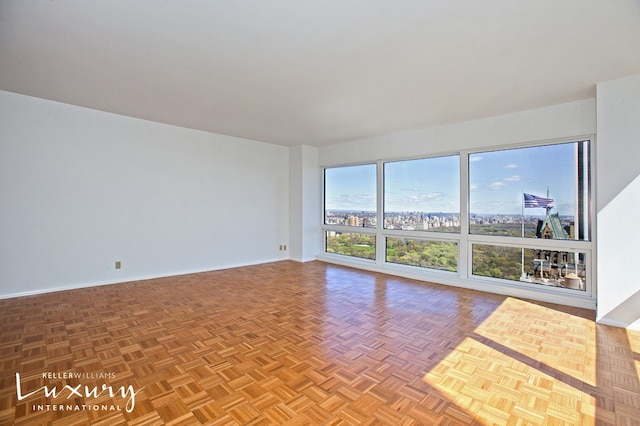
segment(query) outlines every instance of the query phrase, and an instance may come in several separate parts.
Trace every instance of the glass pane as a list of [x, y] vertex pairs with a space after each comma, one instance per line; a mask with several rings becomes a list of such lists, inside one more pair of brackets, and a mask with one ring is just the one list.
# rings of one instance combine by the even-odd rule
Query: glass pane
[[586, 287], [585, 253], [534, 249], [489, 245], [474, 244], [472, 251], [472, 273], [475, 275], [505, 279], [521, 282], [567, 288], [584, 291]]
[[330, 225], [353, 226], [375, 228], [376, 224], [376, 164], [331, 168], [325, 169], [325, 224]]
[[368, 259], [375, 260], [375, 250], [376, 239], [375, 235], [367, 234], [347, 233], [343, 233], [331, 231], [326, 231], [326, 252]]
[[384, 229], [395, 229], [460, 233], [460, 174], [459, 155], [451, 156], [384, 163]]
[[589, 141], [585, 141], [469, 154], [470, 215], [469, 220], [470, 234], [537, 238], [589, 240]]
[[457, 271], [458, 253], [458, 245], [454, 242], [435, 241], [403, 238], [386, 238], [386, 261], [401, 264], [455, 272]]

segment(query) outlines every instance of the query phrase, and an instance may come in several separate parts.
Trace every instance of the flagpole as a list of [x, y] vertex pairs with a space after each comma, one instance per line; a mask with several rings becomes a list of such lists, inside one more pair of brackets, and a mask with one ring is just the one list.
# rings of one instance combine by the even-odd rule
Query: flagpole
[[[524, 237], [524, 191], [522, 191], [521, 206], [521, 235], [523, 239]], [[524, 263], [524, 247], [521, 247], [521, 280], [525, 280]]]

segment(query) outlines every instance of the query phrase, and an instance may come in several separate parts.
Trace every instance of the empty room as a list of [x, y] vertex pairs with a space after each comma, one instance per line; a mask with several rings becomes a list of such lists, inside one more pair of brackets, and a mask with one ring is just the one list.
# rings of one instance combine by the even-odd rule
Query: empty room
[[634, 425], [640, 422], [640, 277], [635, 268], [640, 250], [640, 232], [634, 216], [640, 211], [640, 8], [638, 0], [444, 1], [333, 0], [307, 1], [0, 0], [0, 425]]

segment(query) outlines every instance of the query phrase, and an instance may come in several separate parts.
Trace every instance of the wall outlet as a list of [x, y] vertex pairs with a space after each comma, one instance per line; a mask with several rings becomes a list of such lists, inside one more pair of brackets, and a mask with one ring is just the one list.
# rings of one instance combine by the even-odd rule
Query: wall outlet
[[287, 250], [287, 246], [286, 245], [282, 246], [285, 247], [282, 249], [286, 251]]
[[121, 269], [121, 261], [116, 261], [115, 264], [115, 269]]
[[280, 245], [279, 248], [280, 251], [284, 250], [283, 249], [283, 245]]

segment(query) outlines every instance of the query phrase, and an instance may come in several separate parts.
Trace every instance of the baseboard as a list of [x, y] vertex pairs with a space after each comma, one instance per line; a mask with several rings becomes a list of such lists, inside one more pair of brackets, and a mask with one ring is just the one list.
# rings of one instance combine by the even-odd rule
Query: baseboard
[[140, 281], [200, 273], [228, 269], [250, 266], [288, 260], [290, 259], [275, 258], [275, 259], [266, 260], [255, 262], [240, 263], [202, 269], [198, 269], [166, 273], [152, 274], [137, 276], [131, 276], [116, 280], [108, 280], [82, 283], [65, 286], [61, 286], [22, 292], [5, 294], [0, 294], [0, 299], [6, 299], [44, 294], [62, 291], [74, 290], [78, 289], [117, 284], [129, 282]]
[[307, 258], [303, 258], [291, 257], [287, 260], [295, 261], [301, 263], [306, 263], [308, 262], [317, 260], [317, 258], [315, 257]]
[[636, 331], [640, 331], [640, 321], [636, 321], [630, 324], [622, 321], [618, 321], [605, 318], [595, 320], [599, 324], [610, 326], [632, 330]]

